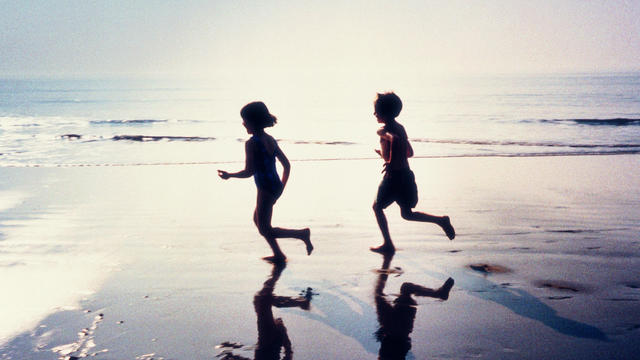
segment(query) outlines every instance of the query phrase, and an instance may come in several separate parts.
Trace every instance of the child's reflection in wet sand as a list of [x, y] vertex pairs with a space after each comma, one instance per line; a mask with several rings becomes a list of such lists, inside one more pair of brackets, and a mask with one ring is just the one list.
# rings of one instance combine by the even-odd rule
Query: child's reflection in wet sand
[[391, 303], [385, 298], [384, 290], [389, 273], [389, 268], [393, 255], [385, 254], [376, 284], [374, 292], [378, 321], [380, 326], [375, 335], [380, 343], [379, 359], [404, 359], [411, 348], [411, 340], [409, 336], [412, 332], [416, 313], [416, 303], [411, 295], [431, 297], [443, 300], [447, 300], [454, 281], [451, 277], [438, 289], [432, 289], [408, 282], [403, 283], [400, 290], [400, 295]]
[[[305, 296], [292, 297], [278, 296], [273, 294], [275, 286], [282, 272], [286, 268], [286, 263], [274, 263], [269, 277], [264, 283], [262, 288], [255, 294], [253, 302], [257, 318], [258, 340], [255, 350], [254, 356], [254, 360], [291, 360], [293, 355], [292, 346], [286, 328], [281, 318], [274, 318], [273, 311], [274, 306], [279, 308], [290, 307], [298, 307], [305, 310], [309, 310], [311, 298], [311, 291], [305, 291]], [[242, 356], [236, 355], [231, 351], [227, 350], [218, 356], [223, 360], [251, 360]], [[238, 349], [244, 346], [226, 342], [219, 347], [225, 348]]]
[[283, 263], [278, 264], [274, 264], [271, 275], [264, 283], [263, 287], [254, 297], [254, 306], [257, 316], [258, 338], [258, 342], [255, 354], [255, 360], [265, 360], [280, 359], [281, 348], [285, 349], [283, 359], [292, 359], [292, 354], [291, 343], [287, 333], [287, 330], [281, 318], [274, 318], [272, 310], [273, 306], [280, 308], [287, 307], [298, 307], [307, 311], [310, 306], [310, 293], [305, 297], [293, 297], [277, 296], [273, 294], [275, 285], [286, 265]]

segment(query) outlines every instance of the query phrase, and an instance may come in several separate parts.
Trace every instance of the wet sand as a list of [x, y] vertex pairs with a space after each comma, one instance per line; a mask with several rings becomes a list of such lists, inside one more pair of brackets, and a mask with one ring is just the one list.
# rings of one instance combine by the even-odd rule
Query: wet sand
[[[382, 243], [371, 207], [380, 178], [380, 162], [369, 160], [293, 162], [291, 181], [274, 210], [274, 226], [311, 228], [315, 251], [307, 257], [302, 241], [281, 239], [279, 243], [289, 259], [286, 267], [275, 274], [273, 265], [261, 260], [270, 251], [250, 220], [256, 198], [253, 180], [219, 180], [215, 165], [47, 168], [3, 168], [0, 177], [0, 311], [0, 359], [50, 359], [82, 357], [101, 359], [214, 359], [269, 358], [264, 345], [257, 351], [256, 343], [278, 344], [268, 331], [258, 332], [258, 323], [285, 327], [293, 359], [377, 359], [382, 343], [387, 351], [408, 351], [407, 359], [445, 358], [528, 359], [551, 358], [631, 359], [640, 349], [640, 237], [640, 157], [636, 155], [563, 157], [412, 159], [420, 196], [417, 210], [450, 216], [458, 237], [450, 242], [436, 225], [403, 221], [395, 204], [386, 211], [397, 252], [383, 271], [383, 257], [367, 249]], [[384, 275], [383, 299], [392, 307], [406, 281], [436, 290], [450, 277], [456, 281], [447, 301], [413, 295], [415, 313], [395, 330], [380, 331], [381, 302], [376, 302], [375, 290]], [[299, 304], [310, 298], [308, 310]]]

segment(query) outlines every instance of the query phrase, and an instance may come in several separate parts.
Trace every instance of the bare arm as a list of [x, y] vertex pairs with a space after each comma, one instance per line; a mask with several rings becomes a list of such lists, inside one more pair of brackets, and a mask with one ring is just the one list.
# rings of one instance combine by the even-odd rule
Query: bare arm
[[254, 173], [253, 162], [253, 152], [251, 148], [251, 144], [248, 140], [245, 144], [245, 167], [243, 170], [233, 173], [229, 173], [229, 172], [218, 169], [218, 175], [224, 180], [228, 179], [232, 177], [239, 178], [246, 178], [252, 176]]
[[275, 154], [278, 160], [279, 160], [283, 167], [283, 171], [282, 180], [283, 186], [286, 186], [290, 173], [290, 165], [289, 161], [286, 156], [278, 146], [276, 142]]
[[414, 153], [413, 149], [410, 143], [408, 136], [404, 127], [400, 126], [398, 130], [401, 132], [401, 135], [405, 140], [406, 154], [407, 158], [413, 157]]
[[387, 163], [391, 162], [392, 153], [391, 148], [392, 150], [392, 143], [394, 140], [394, 136], [383, 128], [381, 128], [376, 132], [380, 137], [380, 142], [381, 148], [380, 150], [376, 149], [376, 153], [378, 153], [383, 159]]
[[412, 147], [408, 139], [408, 137], [406, 142], [407, 152], [407, 157], [409, 158], [414, 156], [414, 152]]

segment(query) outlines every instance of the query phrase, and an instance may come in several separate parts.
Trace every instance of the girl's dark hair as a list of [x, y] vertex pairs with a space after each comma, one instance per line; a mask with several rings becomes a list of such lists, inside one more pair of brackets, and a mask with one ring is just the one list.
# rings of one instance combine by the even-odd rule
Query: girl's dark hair
[[391, 92], [385, 93], [378, 93], [376, 99], [374, 103], [375, 113], [383, 117], [389, 118], [393, 118], [397, 117], [400, 113], [402, 109], [402, 101], [395, 93]]
[[273, 115], [269, 113], [269, 111], [266, 106], [263, 102], [257, 101], [259, 102], [252, 102], [246, 105], [241, 109], [240, 114], [241, 116], [247, 124], [255, 128], [264, 128], [273, 126], [277, 122], [277, 118]]

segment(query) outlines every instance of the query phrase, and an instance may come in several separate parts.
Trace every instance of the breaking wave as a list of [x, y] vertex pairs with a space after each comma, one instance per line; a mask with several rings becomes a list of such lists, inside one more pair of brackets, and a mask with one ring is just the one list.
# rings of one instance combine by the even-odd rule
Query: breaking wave
[[133, 119], [129, 120], [96, 120], [90, 121], [90, 124], [95, 125], [139, 125], [159, 123], [167, 123], [169, 120], [155, 119]]
[[213, 137], [207, 137], [185, 136], [160, 136], [138, 135], [117, 135], [112, 137], [112, 140], [117, 141], [121, 141], [123, 140], [128, 141], [147, 142], [152, 141], [152, 142], [164, 140], [169, 141], [198, 141], [196, 142], [205, 141], [210, 141], [216, 139]]

